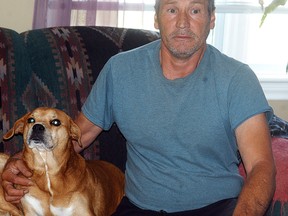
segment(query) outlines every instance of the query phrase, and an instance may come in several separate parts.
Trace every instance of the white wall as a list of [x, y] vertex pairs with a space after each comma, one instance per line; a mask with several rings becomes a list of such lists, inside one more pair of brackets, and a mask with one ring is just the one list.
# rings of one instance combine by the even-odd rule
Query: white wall
[[0, 0], [0, 26], [12, 29], [20, 33], [21, 32], [32, 29], [33, 16], [34, 4], [34, 0]]
[[273, 109], [275, 114], [281, 118], [287, 121], [288, 121], [288, 100], [271, 100], [270, 99], [269, 104]]

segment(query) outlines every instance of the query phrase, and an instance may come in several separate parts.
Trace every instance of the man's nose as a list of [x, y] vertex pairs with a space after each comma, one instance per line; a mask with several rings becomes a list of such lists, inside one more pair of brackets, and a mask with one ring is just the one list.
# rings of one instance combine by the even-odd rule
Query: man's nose
[[189, 14], [186, 13], [188, 12], [183, 11], [181, 12], [179, 11], [177, 19], [177, 27], [180, 28], [188, 28], [190, 24], [189, 23]]

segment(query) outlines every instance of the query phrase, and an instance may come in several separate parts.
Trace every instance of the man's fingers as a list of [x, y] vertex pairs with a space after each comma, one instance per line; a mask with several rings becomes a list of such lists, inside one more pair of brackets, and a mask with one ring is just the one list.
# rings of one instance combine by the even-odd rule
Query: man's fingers
[[26, 165], [23, 161], [24, 160], [15, 159], [11, 159], [14, 161], [9, 162], [9, 165], [7, 165], [6, 169], [11, 171], [14, 175], [19, 175], [17, 174], [22, 173], [26, 178], [27, 176], [27, 178], [32, 176], [32, 172], [28, 169]]
[[[21, 198], [28, 192], [28, 187], [34, 184], [33, 183], [33, 182], [28, 178], [32, 176], [32, 172], [28, 169], [25, 163], [20, 159], [10, 158], [7, 163], [3, 171], [2, 176], [2, 185], [5, 193], [4, 196], [6, 201], [13, 203], [19, 203]], [[17, 188], [14, 187], [14, 185], [17, 185]]]
[[3, 180], [2, 185], [6, 192], [5, 193], [5, 200], [12, 203], [19, 203], [21, 198], [29, 191], [27, 189], [23, 189], [19, 190], [20, 189], [15, 189], [11, 183]]
[[23, 164], [25, 163], [21, 160], [17, 160], [16, 162], [19, 170], [24, 176], [28, 178], [32, 176], [32, 172], [27, 168], [26, 164]]
[[3, 173], [2, 175], [3, 181], [2, 185], [4, 186], [4, 181], [15, 184], [23, 186], [29, 186], [33, 185], [32, 181], [29, 179], [28, 178], [19, 176], [15, 174], [13, 169], [9, 169], [4, 172]]
[[[23, 186], [30, 186], [32, 185], [32, 181], [29, 179], [28, 178], [32, 176], [32, 172], [28, 169], [26, 165], [22, 160], [17, 159], [13, 159], [7, 163], [5, 168], [2, 174], [2, 177], [3, 181], [6, 181], [12, 184], [15, 184]], [[23, 175], [18, 175], [21, 174]]]
[[6, 193], [4, 197], [6, 201], [13, 204], [17, 204], [21, 202], [21, 198], [23, 197], [17, 196], [8, 196]]

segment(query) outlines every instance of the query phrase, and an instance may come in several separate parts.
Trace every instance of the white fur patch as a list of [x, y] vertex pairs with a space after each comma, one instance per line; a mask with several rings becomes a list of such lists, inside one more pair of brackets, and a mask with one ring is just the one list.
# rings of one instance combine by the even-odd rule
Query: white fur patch
[[55, 207], [51, 205], [50, 208], [52, 214], [56, 216], [72, 216], [73, 214], [73, 210], [74, 210], [72, 206], [66, 208], [60, 207]]
[[39, 152], [41, 157], [42, 158], [45, 165], [46, 174], [47, 184], [48, 189], [52, 197], [53, 195], [53, 191], [51, 189], [51, 184], [50, 180], [48, 167], [46, 159], [48, 157], [46, 156], [47, 152]]
[[43, 208], [42, 210], [41, 202], [39, 200], [32, 196], [28, 194], [26, 194], [23, 198], [28, 204], [31, 208], [33, 211], [34, 209], [35, 214], [32, 215], [44, 215]]

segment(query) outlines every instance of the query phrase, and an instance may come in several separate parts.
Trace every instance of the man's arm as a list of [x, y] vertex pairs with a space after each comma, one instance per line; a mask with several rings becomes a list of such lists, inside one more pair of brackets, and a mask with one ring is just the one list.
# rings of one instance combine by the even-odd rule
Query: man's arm
[[[6, 165], [2, 174], [2, 185], [4, 189], [5, 193], [5, 198], [8, 202], [15, 203], [19, 203], [24, 194], [28, 192], [28, 187], [34, 183], [28, 178], [32, 176], [31, 172], [28, 168], [22, 159], [22, 153], [18, 153], [9, 159]], [[92, 143], [100, 133], [101, 133], [102, 129], [90, 122], [81, 112], [77, 118], [76, 118], [75, 122], [81, 130], [81, 142], [84, 148], [82, 148], [77, 144], [74, 143], [74, 148], [76, 152], [79, 152]], [[25, 189], [14, 189], [14, 184], [22, 185]], [[17, 174], [23, 173], [22, 177]]]
[[[29, 180], [29, 176], [30, 178], [32, 176], [32, 172], [28, 169], [26, 165], [22, 159], [22, 152], [19, 152], [13, 156], [8, 159], [5, 166], [1, 177], [2, 179], [2, 186], [4, 190], [4, 193], [6, 201], [13, 203], [19, 203], [21, 198], [28, 192], [28, 186], [33, 185], [33, 182]], [[13, 186], [15, 184], [22, 185], [26, 189], [17, 189]], [[19, 176], [20, 172], [23, 176]]]
[[74, 148], [76, 152], [80, 152], [81, 151], [90, 145], [102, 131], [102, 128], [94, 124], [89, 120], [85, 117], [83, 113], [80, 113], [76, 119], [75, 118], [75, 123], [77, 124], [81, 131], [81, 142], [83, 147], [81, 148], [75, 141], [74, 144]]
[[272, 151], [270, 134], [265, 115], [264, 113], [252, 117], [240, 125], [236, 130], [236, 135], [238, 146], [246, 172], [247, 176], [246, 180], [239, 197], [238, 202], [233, 215], [236, 216], [263, 216], [269, 205], [275, 191], [276, 179], [275, 181], [276, 171]]

